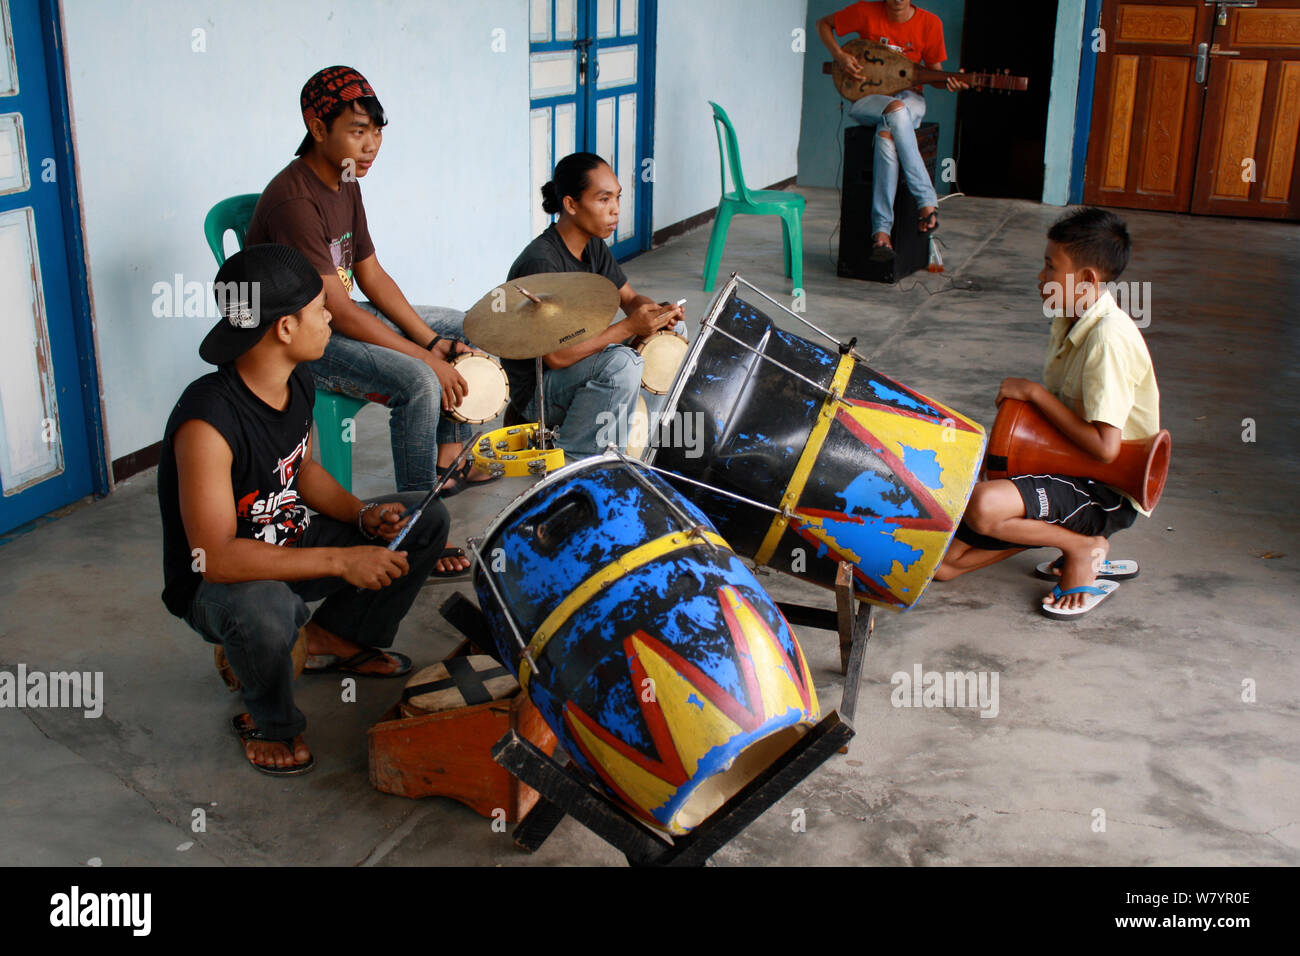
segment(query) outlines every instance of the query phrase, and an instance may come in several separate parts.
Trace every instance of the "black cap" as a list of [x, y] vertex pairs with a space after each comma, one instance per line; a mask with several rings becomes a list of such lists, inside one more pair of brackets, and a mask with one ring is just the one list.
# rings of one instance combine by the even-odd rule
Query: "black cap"
[[203, 360], [218, 366], [231, 362], [256, 345], [276, 320], [299, 311], [319, 295], [323, 286], [321, 276], [300, 251], [277, 243], [250, 246], [230, 257], [218, 271], [214, 285], [214, 293], [222, 318], [204, 338], [198, 352]]

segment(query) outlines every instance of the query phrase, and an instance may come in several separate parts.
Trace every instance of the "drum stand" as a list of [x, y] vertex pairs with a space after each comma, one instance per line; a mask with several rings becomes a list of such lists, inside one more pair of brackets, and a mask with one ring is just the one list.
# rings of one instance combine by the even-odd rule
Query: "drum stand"
[[824, 609], [777, 601], [777, 605], [789, 623], [837, 632], [839, 636], [841, 671], [844, 676], [844, 684], [839, 712], [846, 721], [852, 722], [855, 714], [865, 650], [874, 628], [874, 606], [864, 601], [859, 601], [855, 612], [853, 585], [853, 564], [842, 561], [838, 565], [835, 590], [837, 608], [835, 612]]
[[[494, 761], [542, 796], [516, 829], [512, 837], [516, 846], [530, 852], [538, 849], [568, 814], [625, 855], [632, 866], [700, 866], [854, 737], [853, 726], [833, 710], [770, 766], [688, 834], [671, 842], [641, 823], [568, 766], [564, 766], [511, 729], [491, 748]], [[487, 621], [480, 610], [458, 593], [442, 605], [441, 614], [481, 651], [491, 647]]]

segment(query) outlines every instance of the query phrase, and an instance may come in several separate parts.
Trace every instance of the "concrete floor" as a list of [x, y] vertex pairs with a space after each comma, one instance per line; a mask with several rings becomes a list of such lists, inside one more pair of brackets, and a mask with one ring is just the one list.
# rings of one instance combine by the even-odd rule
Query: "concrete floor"
[[[1127, 278], [1152, 282], [1151, 324], [1145, 331], [1162, 389], [1162, 419], [1174, 436], [1174, 468], [1157, 513], [1116, 538], [1113, 556], [1140, 559], [1144, 572], [1090, 617], [1071, 624], [1052, 623], [1033, 608], [1047, 586], [1031, 576], [1033, 552], [930, 591], [913, 612], [882, 615], [868, 650], [854, 741], [714, 857], [716, 864], [1300, 864], [1300, 751], [1296, 518], [1298, 340], [1287, 306], [1300, 298], [1300, 235], [1295, 226], [1131, 212], [1135, 252]], [[160, 533], [153, 472], [126, 481], [111, 495], [0, 548], [0, 637], [4, 667], [104, 671], [107, 704], [98, 720], [56, 709], [0, 711], [0, 863], [429, 865], [619, 864], [622, 857], [570, 818], [535, 856], [521, 854], [485, 820], [451, 799], [406, 800], [370, 789], [364, 731], [400, 694], [400, 682], [361, 679], [357, 703], [341, 703], [337, 680], [310, 677], [297, 685], [319, 767], [306, 777], [280, 781], [252, 772], [227, 727], [238, 706], [213, 673], [210, 648], [161, 606]], [[1047, 227], [1061, 211], [1027, 202], [956, 198], [942, 205], [947, 274], [913, 276], [896, 288], [836, 278], [830, 251], [839, 202], [834, 191], [808, 189], [805, 265], [808, 317], [839, 336], [856, 335], [874, 367], [990, 425], [997, 382], [1007, 375], [1040, 377], [1047, 332], [1033, 287]], [[998, 672], [999, 714], [983, 720], [975, 710], [893, 708], [890, 676], [922, 669]], [[708, 229], [695, 231], [627, 264], [632, 284], [657, 298], [689, 297], [688, 314], [697, 321], [710, 300], [698, 279]], [[786, 296], [776, 220], [743, 217], [733, 224], [724, 264], [776, 297]], [[459, 582], [427, 587], [395, 645], [423, 665], [441, 658], [456, 642], [435, 608]], [[355, 490], [366, 496], [392, 488], [385, 412], [369, 405], [359, 419]], [[529, 482], [516, 478], [451, 499], [454, 541], [476, 532]], [[837, 703], [842, 687], [833, 635], [800, 630], [825, 709]], [[763, 578], [776, 598], [825, 603], [830, 595], [782, 575]], [[1245, 418], [1256, 422], [1256, 442], [1241, 441]], [[192, 831], [197, 808], [206, 813], [206, 830]], [[1247, 680], [1255, 682], [1255, 702], [1242, 700]]]

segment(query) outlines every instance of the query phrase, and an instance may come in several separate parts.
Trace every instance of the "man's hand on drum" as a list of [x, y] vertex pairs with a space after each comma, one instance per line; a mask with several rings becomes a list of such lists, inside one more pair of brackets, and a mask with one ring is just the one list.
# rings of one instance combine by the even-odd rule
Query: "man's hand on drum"
[[469, 392], [469, 385], [451, 363], [454, 358], [473, 351], [467, 344], [450, 338], [441, 337], [428, 352], [428, 356], [425, 360], [438, 377], [443, 393], [442, 408], [446, 410], [457, 408]]
[[644, 338], [666, 327], [671, 328], [683, 315], [680, 307], [666, 307], [662, 304], [651, 302], [638, 305], [627, 317], [630, 329], [638, 339]]

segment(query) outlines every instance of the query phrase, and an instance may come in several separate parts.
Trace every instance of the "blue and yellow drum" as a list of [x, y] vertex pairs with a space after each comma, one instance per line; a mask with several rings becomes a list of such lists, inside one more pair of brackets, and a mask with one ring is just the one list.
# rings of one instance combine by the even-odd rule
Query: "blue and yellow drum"
[[978, 423], [861, 364], [851, 351], [827, 348], [779, 328], [765, 313], [740, 297], [735, 276], [714, 301], [671, 392], [649, 463], [705, 485], [673, 482], [705, 512], [740, 555], [824, 586], [833, 588], [840, 560], [854, 564], [855, 592], [860, 599], [902, 610], [916, 604], [933, 576], [964, 513], [983, 455], [986, 434]]
[[492, 630], [497, 656], [511, 668], [577, 765], [642, 820], [675, 834], [687, 833], [776, 760], [819, 718], [818, 702], [806, 659], [786, 620], [743, 563], [695, 506], [641, 464], [609, 455], [576, 463], [548, 476], [505, 509], [476, 546], [475, 588]]

